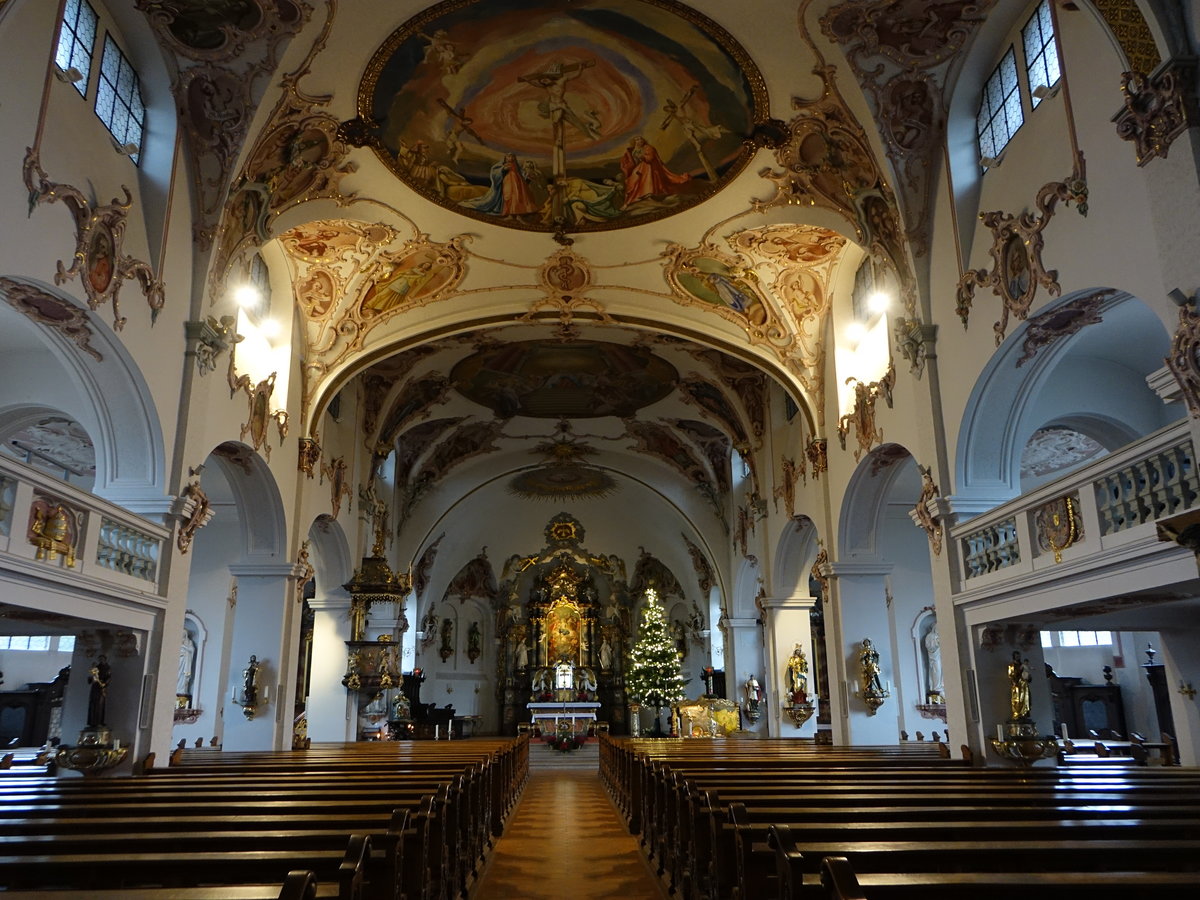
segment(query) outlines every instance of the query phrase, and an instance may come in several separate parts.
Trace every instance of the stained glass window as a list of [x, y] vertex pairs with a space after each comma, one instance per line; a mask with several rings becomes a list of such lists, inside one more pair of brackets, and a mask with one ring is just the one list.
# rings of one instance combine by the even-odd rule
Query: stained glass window
[[86, 96], [91, 62], [97, 30], [97, 14], [86, 0], [66, 0], [56, 48], [55, 63], [64, 73], [74, 68], [81, 76], [72, 82], [81, 96]]
[[139, 161], [145, 112], [140, 93], [138, 77], [132, 66], [110, 35], [106, 35], [95, 106], [97, 114], [108, 128], [119, 146], [133, 148], [129, 155], [135, 164]]

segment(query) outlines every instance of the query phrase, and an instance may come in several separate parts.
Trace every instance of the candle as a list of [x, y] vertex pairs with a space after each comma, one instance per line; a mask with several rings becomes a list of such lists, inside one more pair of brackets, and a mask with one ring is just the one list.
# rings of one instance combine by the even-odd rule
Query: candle
[[997, 740], [1002, 741], [1004, 740], [1003, 731], [1003, 725], [997, 725]]
[[439, 740], [440, 738], [440, 727], [439, 725], [435, 725], [435, 740]]

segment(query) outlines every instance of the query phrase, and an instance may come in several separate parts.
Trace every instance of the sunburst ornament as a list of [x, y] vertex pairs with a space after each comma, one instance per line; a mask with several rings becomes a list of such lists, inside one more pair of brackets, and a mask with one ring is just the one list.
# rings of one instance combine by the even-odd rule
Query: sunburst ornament
[[619, 488], [615, 480], [602, 469], [586, 464], [583, 460], [597, 453], [597, 449], [570, 436], [570, 422], [563, 421], [558, 424], [559, 435], [536, 446], [531, 452], [547, 459], [538, 467], [514, 477], [508, 486], [511, 492], [526, 499], [544, 499], [556, 501], [572, 499], [586, 499], [607, 497]]

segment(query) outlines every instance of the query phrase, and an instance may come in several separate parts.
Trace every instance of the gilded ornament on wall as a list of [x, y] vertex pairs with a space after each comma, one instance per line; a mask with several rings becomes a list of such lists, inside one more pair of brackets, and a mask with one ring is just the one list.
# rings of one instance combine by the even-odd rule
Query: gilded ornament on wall
[[1048, 502], [1039, 507], [1034, 516], [1034, 523], [1039, 547], [1043, 553], [1052, 553], [1056, 563], [1061, 563], [1063, 551], [1083, 539], [1083, 523], [1079, 520], [1077, 498], [1069, 495]]
[[35, 559], [53, 563], [62, 555], [68, 568], [74, 568], [76, 561], [76, 549], [83, 521], [83, 513], [63, 502], [50, 497], [36, 495], [30, 506], [27, 541], [36, 548]]
[[113, 308], [113, 328], [120, 332], [126, 321], [119, 308], [119, 293], [124, 280], [136, 279], [150, 309], [152, 325], [165, 302], [165, 288], [149, 264], [124, 254], [124, 241], [129, 212], [133, 204], [129, 188], [123, 187], [124, 199], [114, 198], [108, 205], [94, 206], [80, 190], [70, 185], [51, 182], [40, 164], [37, 152], [28, 147], [22, 169], [25, 185], [28, 190], [30, 212], [39, 205], [62, 201], [74, 221], [76, 245], [69, 267], [58, 261], [54, 282], [60, 285], [79, 276], [89, 308], [94, 310], [111, 300]]
[[808, 460], [814, 480], [818, 479], [820, 474], [828, 470], [828, 441], [824, 438], [816, 438], [809, 442], [805, 449], [805, 455]]
[[795, 517], [795, 506], [796, 484], [802, 477], [807, 483], [807, 468], [805, 460], [802, 456], [798, 464], [794, 458], [785, 456], [781, 460], [780, 476], [773, 492], [773, 496], [777, 509], [779, 500], [783, 499], [786, 514], [789, 520]]
[[274, 371], [266, 378], [254, 385], [249, 374], [236, 375], [236, 353], [231, 351], [227, 375], [231, 399], [239, 390], [247, 396], [249, 409], [247, 422], [240, 427], [239, 440], [250, 438], [250, 444], [255, 451], [261, 451], [269, 462], [271, 449], [267, 436], [268, 427], [271, 422], [275, 423], [281, 445], [288, 432], [289, 415], [285, 409], [270, 410], [277, 375]]
[[1039, 285], [1054, 297], [1061, 292], [1056, 270], [1046, 270], [1042, 260], [1044, 244], [1043, 231], [1049, 223], [1060, 201], [1066, 204], [1075, 203], [1081, 215], [1087, 215], [1087, 187], [1084, 160], [1080, 153], [1073, 174], [1065, 181], [1047, 183], [1038, 192], [1035, 201], [1038, 213], [1026, 211], [1016, 216], [1000, 211], [980, 212], [979, 219], [993, 234], [993, 244], [989, 250], [993, 263], [992, 269], [968, 269], [959, 280], [956, 311], [966, 328], [976, 287], [990, 287], [1002, 302], [1001, 318], [993, 326], [997, 347], [1004, 339], [1010, 314], [1018, 320], [1025, 320], [1031, 308]]
[[845, 381], [848, 385], [853, 384], [855, 399], [852, 411], [840, 417], [837, 430], [842, 449], [846, 449], [846, 438], [852, 426], [856, 432], [858, 447], [854, 452], [854, 458], [856, 462], [877, 443], [881, 441], [883, 434], [876, 421], [875, 408], [877, 398], [882, 396], [890, 409], [892, 405], [892, 391], [895, 381], [895, 368], [890, 363], [887, 372], [878, 382], [865, 383], [852, 376]]
[[200, 466], [190, 469], [190, 478], [173, 505], [172, 512], [179, 520], [176, 537], [176, 545], [181, 553], [186, 554], [189, 550], [197, 532], [213, 518], [215, 511], [200, 483], [200, 473], [204, 467]]
[[328, 479], [330, 484], [331, 500], [331, 515], [335, 519], [340, 515], [341, 507], [344, 498], [352, 497], [352, 490], [347, 481], [347, 464], [344, 457], [340, 456], [330, 461], [329, 465], [321, 464], [322, 481]]
[[1171, 60], [1168, 65], [1151, 76], [1135, 71], [1123, 73], [1121, 84], [1124, 106], [1115, 119], [1118, 136], [1133, 143], [1138, 165], [1142, 166], [1156, 158], [1166, 158], [1170, 145], [1190, 127], [1200, 123], [1200, 112], [1195, 85], [1197, 66], [1195, 59], [1187, 60]]
[[938, 515], [929, 508], [941, 497], [939, 488], [933, 480], [930, 468], [923, 465], [918, 465], [922, 481], [922, 489], [913, 511], [913, 516], [917, 523], [926, 533], [932, 550], [935, 556], [940, 556], [943, 542], [944, 530]]
[[1117, 292], [1113, 290], [1101, 290], [1072, 300], [1028, 319], [1022, 346], [1022, 354], [1014, 363], [1018, 368], [1033, 358], [1040, 349], [1079, 332], [1088, 325], [1098, 324], [1103, 320], [1100, 311], [1105, 302], [1112, 298]]
[[1165, 362], [1177, 383], [1192, 418], [1200, 417], [1200, 315], [1193, 304], [1189, 303], [1179, 307], [1179, 324], [1173, 336], [1170, 352]]

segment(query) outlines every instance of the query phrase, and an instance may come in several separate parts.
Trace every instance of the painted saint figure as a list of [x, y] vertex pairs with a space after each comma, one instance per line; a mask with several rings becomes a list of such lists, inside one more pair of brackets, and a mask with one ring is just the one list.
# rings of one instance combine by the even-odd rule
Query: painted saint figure
[[690, 175], [673, 173], [667, 168], [654, 147], [640, 135], [634, 137], [621, 158], [620, 165], [625, 185], [625, 207], [629, 206], [639, 200], [649, 197], [660, 197], [679, 192], [690, 179]]
[[461, 202], [462, 206], [482, 212], [502, 216], [517, 216], [529, 214], [537, 211], [538, 205], [522, 168], [515, 154], [509, 152], [491, 168], [488, 192], [481, 197]]

